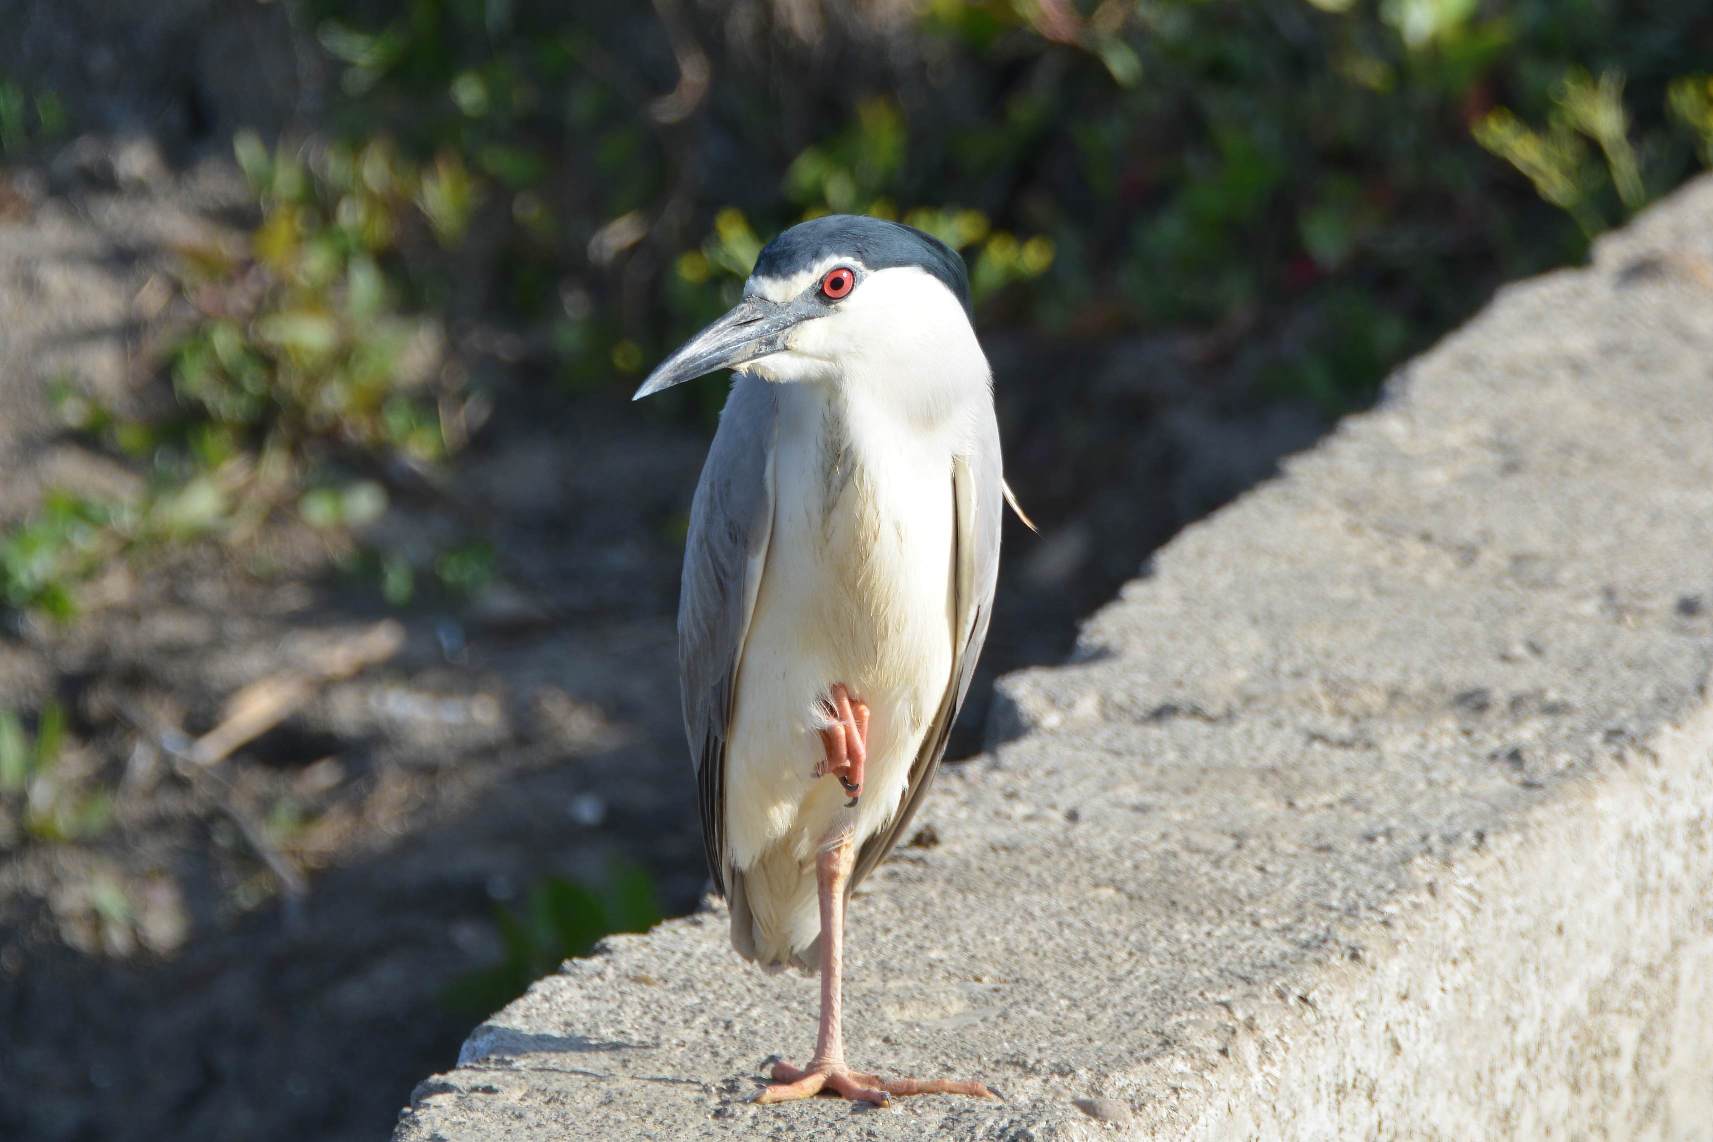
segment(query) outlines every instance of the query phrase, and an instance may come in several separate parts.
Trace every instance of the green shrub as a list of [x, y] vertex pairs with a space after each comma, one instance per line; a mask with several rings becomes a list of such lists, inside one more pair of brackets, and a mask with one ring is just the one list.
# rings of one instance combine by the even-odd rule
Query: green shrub
[[[177, 411], [165, 420], [130, 421], [79, 396], [67, 402], [90, 434], [148, 468], [151, 489], [138, 503], [98, 504], [62, 497], [0, 542], [0, 605], [66, 615], [79, 574], [153, 539], [245, 535], [285, 506], [321, 528], [351, 528], [385, 507], [376, 464], [441, 465], [479, 428], [488, 397], [466, 379], [470, 354], [443, 331], [471, 314], [533, 346], [573, 392], [622, 392], [664, 351], [730, 303], [765, 237], [804, 217], [839, 209], [903, 218], [948, 240], [969, 259], [980, 322], [1043, 338], [1086, 338], [1186, 326], [1231, 331], [1278, 348], [1261, 374], [1268, 390], [1341, 410], [1369, 400], [1388, 368], [1474, 309], [1497, 282], [1582, 256], [1590, 240], [1713, 159], [1713, 8], [1698, 0], [1635, 4], [1604, 0], [1142, 0], [1039, 5], [1000, 0], [927, 0], [902, 21], [878, 11], [800, 27], [784, 6], [762, 5], [742, 30], [713, 6], [566, 6], [542, 0], [296, 0], [338, 82], [317, 137], [277, 149], [240, 134], [236, 154], [256, 193], [261, 219], [244, 251], [188, 251], [183, 293], [194, 315], [166, 355]], [[712, 417], [718, 386], [684, 386], [642, 415]], [[23, 96], [0, 84], [0, 141], [35, 131]], [[409, 599], [419, 569], [386, 552], [375, 556], [389, 599]], [[455, 559], [445, 581], [480, 581]]]
[[531, 887], [520, 910], [496, 909], [494, 916], [503, 952], [499, 962], [461, 977], [446, 989], [441, 999], [453, 1009], [479, 1016], [489, 1015], [524, 992], [535, 981], [557, 970], [563, 960], [588, 954], [608, 934], [646, 932], [663, 918], [653, 878], [644, 869], [620, 863], [611, 868], [604, 882], [595, 887], [561, 877], [546, 877]]

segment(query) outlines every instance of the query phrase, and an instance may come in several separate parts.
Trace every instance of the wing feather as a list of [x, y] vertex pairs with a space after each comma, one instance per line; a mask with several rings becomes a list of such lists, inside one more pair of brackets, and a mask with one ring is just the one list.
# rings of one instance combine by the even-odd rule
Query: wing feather
[[943, 758], [952, 727], [967, 695], [975, 667], [987, 635], [997, 580], [1004, 487], [997, 423], [989, 415], [970, 454], [954, 458], [951, 486], [956, 519], [952, 570], [954, 655], [948, 686], [912, 766], [900, 807], [889, 825], [865, 842], [858, 854], [846, 895], [887, 856], [911, 821]]
[[768, 554], [774, 514], [774, 458], [777, 433], [777, 400], [768, 383], [740, 374], [733, 386], [695, 492], [686, 544], [678, 620], [680, 677], [684, 720], [697, 779], [698, 803], [707, 862], [717, 893], [727, 893], [727, 865], [723, 832], [726, 753], [738, 672]]

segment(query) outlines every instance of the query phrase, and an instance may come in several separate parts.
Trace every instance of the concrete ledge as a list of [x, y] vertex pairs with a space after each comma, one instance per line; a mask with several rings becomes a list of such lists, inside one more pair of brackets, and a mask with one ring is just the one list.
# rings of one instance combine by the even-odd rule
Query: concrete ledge
[[457, 1070], [420, 1085], [394, 1136], [401, 1142], [514, 1138], [849, 1137], [878, 1138], [1695, 1136], [1713, 1120], [1713, 407], [1713, 179], [1702, 179], [1600, 246], [1593, 266], [1508, 288], [1478, 319], [1397, 375], [1381, 408], [1352, 420], [1277, 480], [1176, 539], [1120, 599], [1089, 621], [1071, 663], [1002, 682], [1002, 739], [988, 756], [945, 773], [922, 816], [939, 843], [902, 849], [852, 907], [847, 1029], [855, 1065], [983, 1077], [1007, 1096], [1002, 1105], [932, 1097], [869, 1113], [830, 1100], [770, 1109], [747, 1104], [769, 1052], [800, 1055], [812, 1044], [813, 981], [749, 970], [727, 948], [723, 915], [695, 915], [568, 965], [473, 1033]]

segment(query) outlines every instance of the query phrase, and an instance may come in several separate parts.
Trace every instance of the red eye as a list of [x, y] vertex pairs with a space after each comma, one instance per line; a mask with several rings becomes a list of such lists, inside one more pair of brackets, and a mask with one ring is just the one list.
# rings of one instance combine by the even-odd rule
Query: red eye
[[848, 267], [838, 267], [829, 271], [822, 279], [821, 290], [823, 296], [831, 300], [839, 300], [848, 295], [854, 287], [856, 274]]

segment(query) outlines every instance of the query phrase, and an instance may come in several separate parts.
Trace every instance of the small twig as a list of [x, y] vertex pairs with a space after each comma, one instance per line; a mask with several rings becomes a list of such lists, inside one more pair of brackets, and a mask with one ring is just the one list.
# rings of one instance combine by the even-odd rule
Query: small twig
[[231, 785], [214, 766], [291, 715], [328, 683], [344, 679], [392, 657], [404, 645], [404, 628], [395, 620], [385, 620], [327, 649], [311, 667], [274, 675], [241, 688], [224, 703], [222, 720], [213, 729], [194, 740], [178, 726], [164, 726], [121, 701], [118, 715], [172, 762], [172, 771], [191, 786], [192, 791], [231, 820], [243, 839], [276, 879], [282, 891], [286, 923], [294, 928], [301, 919], [301, 901], [308, 889], [302, 873], [268, 837], [260, 823], [233, 798]]
[[267, 836], [262, 828], [250, 814], [233, 800], [229, 784], [223, 777], [190, 765], [185, 775], [192, 785], [205, 784], [211, 788], [198, 791], [210, 799], [234, 824], [245, 841], [266, 866], [279, 883], [284, 896], [287, 924], [295, 927], [301, 917], [301, 901], [307, 892], [307, 884], [301, 872]]
[[286, 924], [295, 928], [301, 919], [301, 901], [307, 891], [307, 885], [301, 873], [269, 839], [248, 812], [232, 799], [229, 782], [193, 757], [194, 744], [184, 732], [175, 727], [163, 727], [121, 700], [117, 708], [118, 715], [154, 748], [172, 761], [172, 772], [187, 783], [194, 794], [221, 812], [234, 824], [242, 838], [274, 876], [282, 889]]
[[223, 705], [221, 722], [190, 745], [187, 758], [199, 766], [211, 767], [274, 727], [303, 706], [326, 684], [349, 677], [393, 657], [404, 644], [403, 626], [391, 619], [379, 622], [362, 633], [333, 646], [310, 669], [283, 672], [259, 680], [240, 689]]

